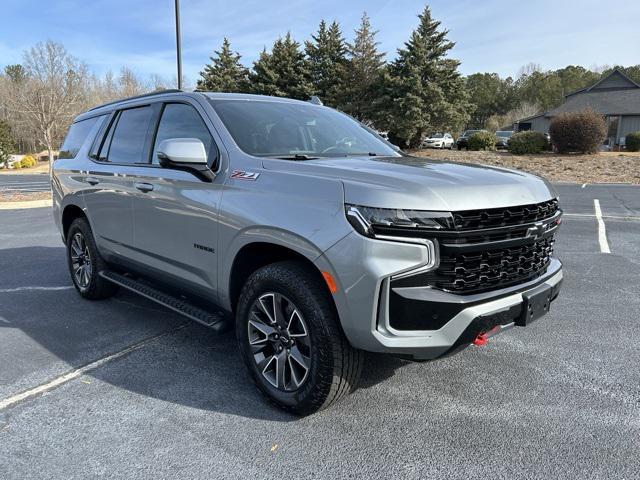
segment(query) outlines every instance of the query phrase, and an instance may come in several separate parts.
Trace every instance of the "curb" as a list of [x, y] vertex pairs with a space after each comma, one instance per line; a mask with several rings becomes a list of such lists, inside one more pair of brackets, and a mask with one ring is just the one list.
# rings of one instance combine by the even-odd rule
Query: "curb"
[[37, 208], [52, 207], [52, 199], [46, 199], [44, 200], [21, 201], [11, 202], [0, 202], [0, 210], [9, 210], [26, 209]]

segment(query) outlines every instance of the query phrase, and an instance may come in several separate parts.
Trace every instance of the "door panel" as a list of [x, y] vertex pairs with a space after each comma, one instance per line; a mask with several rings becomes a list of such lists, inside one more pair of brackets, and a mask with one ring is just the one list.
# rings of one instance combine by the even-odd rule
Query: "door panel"
[[87, 185], [83, 192], [83, 196], [97, 245], [103, 255], [109, 260], [115, 255], [130, 256], [134, 244], [133, 225], [133, 178], [126, 175], [127, 167], [96, 164], [85, 175], [84, 179]]
[[182, 102], [171, 102], [164, 105], [161, 111], [151, 155], [152, 165], [140, 169], [139, 175], [136, 179], [133, 209], [134, 213], [136, 260], [148, 270], [158, 273], [162, 278], [182, 287], [189, 285], [190, 289], [202, 294], [214, 301], [217, 288], [217, 260], [218, 210], [223, 180], [217, 177], [211, 182], [204, 181], [187, 171], [158, 167], [155, 157], [158, 145], [166, 139], [195, 138], [201, 140], [208, 156], [210, 167], [217, 156], [217, 150], [211, 131], [204, 121], [198, 106]]
[[84, 180], [87, 185], [83, 195], [98, 247], [107, 260], [125, 260], [132, 255], [134, 246], [133, 199], [135, 177], [129, 174], [138, 167], [134, 166], [147, 161], [150, 142], [148, 133], [154, 118], [158, 113], [158, 109], [150, 105], [142, 105], [120, 110], [112, 115], [104, 138], [95, 141], [96, 151], [92, 152], [99, 161], [93, 163], [91, 169], [85, 172]]
[[188, 172], [152, 167], [141, 169], [136, 179], [138, 185], [133, 196], [133, 212], [135, 228], [135, 247], [134, 260], [152, 274], [156, 272], [178, 286], [187, 286], [211, 298], [217, 289], [217, 258], [218, 210], [222, 189], [222, 182], [205, 183]]

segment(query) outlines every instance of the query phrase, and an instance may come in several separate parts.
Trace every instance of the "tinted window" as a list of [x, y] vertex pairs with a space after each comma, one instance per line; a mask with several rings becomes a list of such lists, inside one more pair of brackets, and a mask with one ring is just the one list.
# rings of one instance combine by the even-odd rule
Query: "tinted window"
[[393, 156], [398, 155], [393, 148], [353, 119], [332, 109], [304, 103], [292, 102], [229, 100], [210, 100], [225, 126], [240, 148], [250, 155], [280, 157], [298, 154], [324, 158], [354, 155], [366, 155], [370, 153]]
[[188, 104], [175, 104], [167, 104], [164, 108], [156, 137], [152, 158], [152, 163], [158, 163], [157, 154], [158, 145], [163, 141], [168, 139], [185, 138], [197, 138], [203, 142], [208, 157], [213, 145], [213, 139], [203, 120], [195, 109]]
[[152, 111], [151, 107], [141, 107], [121, 111], [114, 126], [112, 126], [113, 133], [107, 157], [109, 162], [127, 164], [147, 162], [143, 158], [143, 154], [149, 126], [152, 115]]
[[95, 117], [74, 123], [70, 127], [64, 142], [60, 149], [58, 158], [61, 159], [70, 158], [74, 158], [77, 154], [87, 138], [88, 138], [94, 126], [98, 126], [103, 121], [105, 116], [101, 116], [99, 117]]

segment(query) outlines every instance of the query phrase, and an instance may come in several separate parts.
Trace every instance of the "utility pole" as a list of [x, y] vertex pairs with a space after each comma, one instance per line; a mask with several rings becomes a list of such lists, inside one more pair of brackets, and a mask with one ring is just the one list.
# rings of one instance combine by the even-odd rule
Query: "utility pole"
[[176, 34], [177, 63], [177, 85], [178, 89], [182, 89], [182, 65], [181, 44], [180, 19], [179, 0], [175, 0], [175, 12]]

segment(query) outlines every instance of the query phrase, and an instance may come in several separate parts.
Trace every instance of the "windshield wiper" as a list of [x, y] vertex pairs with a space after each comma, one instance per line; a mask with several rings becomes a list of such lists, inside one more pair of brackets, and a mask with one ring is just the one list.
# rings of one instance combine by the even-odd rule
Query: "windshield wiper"
[[375, 156], [379, 156], [384, 155], [374, 152], [361, 152], [357, 153], [346, 153], [342, 155], [345, 156], [369, 156], [373, 157]]
[[299, 154], [289, 155], [283, 154], [285, 155], [270, 155], [266, 156], [269, 158], [273, 158], [289, 160], [311, 160], [319, 158], [320, 157], [315, 156], [311, 156], [304, 154]]

